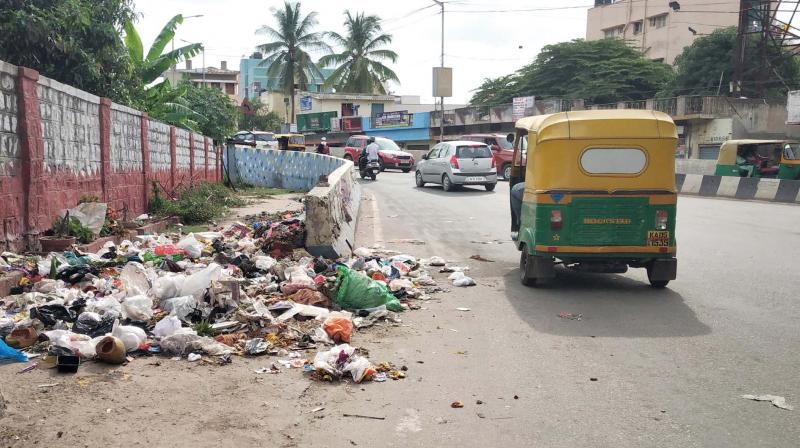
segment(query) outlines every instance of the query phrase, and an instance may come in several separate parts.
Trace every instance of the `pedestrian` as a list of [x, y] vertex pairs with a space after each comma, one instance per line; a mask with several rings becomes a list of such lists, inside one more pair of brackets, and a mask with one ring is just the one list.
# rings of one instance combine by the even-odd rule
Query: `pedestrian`
[[327, 144], [326, 137], [321, 137], [321, 142], [317, 145], [316, 152], [319, 154], [329, 155], [329, 149]]

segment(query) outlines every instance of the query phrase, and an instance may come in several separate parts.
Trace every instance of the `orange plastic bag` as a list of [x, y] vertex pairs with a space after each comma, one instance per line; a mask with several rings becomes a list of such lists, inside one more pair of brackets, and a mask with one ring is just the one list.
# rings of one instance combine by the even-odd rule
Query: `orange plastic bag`
[[353, 325], [350, 319], [342, 316], [330, 315], [323, 323], [323, 328], [329, 337], [337, 344], [345, 342], [345, 343], [349, 343], [353, 332]]

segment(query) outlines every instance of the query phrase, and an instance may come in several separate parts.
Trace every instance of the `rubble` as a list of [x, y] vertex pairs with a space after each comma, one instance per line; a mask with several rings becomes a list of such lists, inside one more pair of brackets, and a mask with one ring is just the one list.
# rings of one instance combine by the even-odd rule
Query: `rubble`
[[[358, 332], [384, 321], [398, 326], [401, 312], [420, 307], [413, 302], [427, 300], [431, 291], [440, 291], [422, 263], [412, 256], [378, 248], [353, 250], [353, 257], [334, 260], [313, 257], [304, 250], [305, 226], [301, 214], [281, 214], [257, 217], [250, 223], [239, 222], [207, 232], [183, 234], [180, 226], [175, 233], [150, 234], [105, 243], [95, 252], [82, 252], [73, 246], [64, 251], [36, 255], [0, 253], [0, 271], [24, 274], [13, 293], [0, 299], [0, 359], [22, 362], [39, 355], [39, 368], [56, 368], [64, 372], [76, 372], [85, 361], [119, 365], [138, 357], [161, 356], [216, 365], [229, 363], [238, 356], [275, 357], [255, 372], [277, 374], [283, 369], [301, 371], [312, 379], [326, 381], [351, 380], [355, 382], [405, 379], [405, 371], [385, 362], [374, 366], [363, 350], [357, 348]], [[105, 213], [100, 205], [91, 205], [81, 218], [94, 206], [92, 226]]]

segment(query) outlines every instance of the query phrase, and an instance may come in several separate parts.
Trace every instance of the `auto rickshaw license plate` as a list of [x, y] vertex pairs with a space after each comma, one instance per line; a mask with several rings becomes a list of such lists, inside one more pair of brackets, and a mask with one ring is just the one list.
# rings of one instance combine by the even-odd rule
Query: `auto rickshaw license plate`
[[670, 241], [669, 231], [648, 231], [647, 238], [647, 246], [668, 247], [669, 245], [669, 239]]

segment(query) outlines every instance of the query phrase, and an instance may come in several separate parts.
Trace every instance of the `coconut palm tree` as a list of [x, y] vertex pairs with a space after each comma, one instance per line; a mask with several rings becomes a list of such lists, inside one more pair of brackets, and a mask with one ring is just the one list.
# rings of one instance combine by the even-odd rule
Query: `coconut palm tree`
[[273, 41], [256, 47], [266, 56], [260, 65], [269, 67], [267, 71], [267, 76], [270, 81], [275, 80], [268, 88], [281, 91], [291, 96], [291, 121], [294, 122], [295, 114], [295, 84], [303, 91], [308, 88], [309, 80], [315, 77], [323, 78], [322, 73], [312, 59], [308, 52], [316, 51], [329, 52], [330, 48], [323, 40], [323, 34], [311, 30], [318, 24], [316, 12], [311, 12], [303, 17], [300, 10], [300, 3], [291, 3], [286, 1], [283, 9], [273, 9], [273, 15], [278, 25], [274, 28], [265, 24], [256, 33], [269, 36]]
[[354, 17], [350, 11], [345, 11], [345, 20], [344, 24], [347, 31], [346, 37], [334, 32], [326, 33], [327, 37], [333, 41], [334, 45], [341, 48], [341, 52], [323, 56], [319, 61], [320, 66], [333, 66], [337, 67], [326, 81], [326, 86], [334, 86], [339, 92], [358, 93], [386, 93], [385, 81], [393, 81], [399, 83], [399, 79], [393, 70], [384, 65], [382, 61], [396, 62], [398, 56], [395, 52], [381, 47], [392, 43], [392, 36], [382, 32], [379, 16], [356, 13]]

